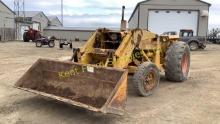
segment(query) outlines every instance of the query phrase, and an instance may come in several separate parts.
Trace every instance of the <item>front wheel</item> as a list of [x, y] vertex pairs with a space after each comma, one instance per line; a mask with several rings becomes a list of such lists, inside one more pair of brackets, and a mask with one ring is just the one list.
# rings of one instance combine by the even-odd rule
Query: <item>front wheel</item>
[[169, 48], [166, 53], [165, 62], [165, 76], [168, 80], [178, 82], [182, 82], [186, 80], [187, 80], [190, 66], [190, 51], [189, 47], [186, 43], [182, 42], [174, 42]]
[[42, 42], [40, 41], [36, 41], [36, 47], [42, 47]]
[[73, 47], [71, 42], [70, 45], [71, 50]]
[[54, 47], [55, 46], [55, 42], [54, 41], [50, 41], [48, 45], [50, 46], [48, 47]]
[[199, 49], [199, 47], [198, 43], [193, 41], [193, 43], [192, 41], [189, 45], [191, 51], [195, 51]]
[[63, 44], [61, 43], [60, 42], [59, 46], [62, 50], [63, 47]]
[[147, 62], [143, 63], [139, 66], [137, 71], [134, 75], [133, 80], [136, 91], [138, 94], [138, 95], [146, 97], [147, 96], [151, 95], [154, 90], [156, 89], [159, 84], [160, 78], [160, 74], [158, 69], [156, 65], [150, 62]]

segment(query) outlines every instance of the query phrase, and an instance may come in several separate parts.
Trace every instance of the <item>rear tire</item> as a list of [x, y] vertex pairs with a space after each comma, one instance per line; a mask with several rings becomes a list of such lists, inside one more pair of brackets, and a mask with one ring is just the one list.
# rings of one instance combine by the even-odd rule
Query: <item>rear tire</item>
[[193, 41], [189, 44], [189, 46], [191, 51], [195, 51], [199, 49], [199, 46], [197, 42]]
[[174, 42], [169, 48], [166, 53], [165, 64], [165, 76], [167, 80], [178, 82], [182, 82], [186, 80], [187, 80], [190, 66], [190, 51], [189, 47], [186, 43], [182, 42]]
[[29, 42], [30, 39], [27, 37], [27, 33], [26, 31], [23, 35], [23, 41], [25, 42]]
[[154, 90], [156, 89], [159, 84], [160, 78], [160, 74], [158, 69], [156, 65], [150, 62], [145, 62], [141, 64], [138, 68], [137, 72], [135, 73], [133, 78], [134, 86], [138, 95], [146, 97], [147, 96], [151, 95]]
[[42, 47], [42, 42], [41, 41], [37, 41], [35, 42], [36, 46], [37, 47]]

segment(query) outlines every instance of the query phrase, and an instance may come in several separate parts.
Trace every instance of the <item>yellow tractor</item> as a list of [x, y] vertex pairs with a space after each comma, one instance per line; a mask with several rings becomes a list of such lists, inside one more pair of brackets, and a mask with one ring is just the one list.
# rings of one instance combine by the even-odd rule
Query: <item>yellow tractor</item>
[[61, 61], [40, 59], [16, 82], [16, 88], [17, 88], [44, 96], [58, 100], [76, 106], [97, 112], [118, 114], [122, 115], [125, 110], [127, 95], [127, 81], [128, 73], [133, 74], [133, 83], [138, 95], [143, 96], [150, 96], [159, 84], [160, 78], [160, 72], [165, 72], [166, 79], [176, 82], [182, 82], [187, 79], [190, 65], [190, 51], [188, 46], [186, 43], [179, 41], [175, 38], [169, 38], [169, 36], [158, 36], [155, 34], [145, 30], [137, 29], [129, 31], [113, 31], [105, 28], [96, 30], [82, 48], [73, 49], [73, 55], [70, 61]]

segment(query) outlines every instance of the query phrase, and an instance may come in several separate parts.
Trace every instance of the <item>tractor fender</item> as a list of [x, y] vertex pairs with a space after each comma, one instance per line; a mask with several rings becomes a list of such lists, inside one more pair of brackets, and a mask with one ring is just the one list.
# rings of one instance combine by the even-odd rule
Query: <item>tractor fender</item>
[[199, 44], [199, 41], [196, 39], [192, 39], [188, 41], [188, 45], [189, 44], [193, 42], [195, 42]]

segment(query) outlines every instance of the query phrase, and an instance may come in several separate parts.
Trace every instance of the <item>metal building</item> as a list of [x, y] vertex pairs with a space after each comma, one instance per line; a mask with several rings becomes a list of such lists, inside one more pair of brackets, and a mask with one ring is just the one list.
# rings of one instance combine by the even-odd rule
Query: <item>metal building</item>
[[45, 28], [43, 33], [45, 37], [46, 36], [54, 36], [58, 39], [63, 39], [70, 40], [75, 41], [73, 40], [79, 39], [80, 41], [84, 41], [88, 40], [88, 38], [93, 34], [91, 33], [95, 32], [95, 29], [91, 29], [79, 28], [63, 27], [48, 27], [46, 28]]
[[182, 29], [191, 29], [194, 31], [194, 35], [201, 36], [207, 36], [208, 32], [209, 6], [210, 8], [211, 4], [204, 2], [200, 0], [145, 0], [145, 1], [138, 3], [129, 20], [129, 27], [130, 29], [139, 28], [147, 29], [147, 30], [160, 34], [167, 31], [174, 31], [179, 32], [181, 28]]
[[49, 24], [47, 25], [51, 26], [60, 27], [62, 26], [62, 24], [58, 17], [56, 16], [47, 16], [49, 20]]
[[14, 17], [15, 13], [6, 5], [1, 1], [0, 2], [0, 41], [4, 41], [13, 40], [15, 39], [15, 28]]

